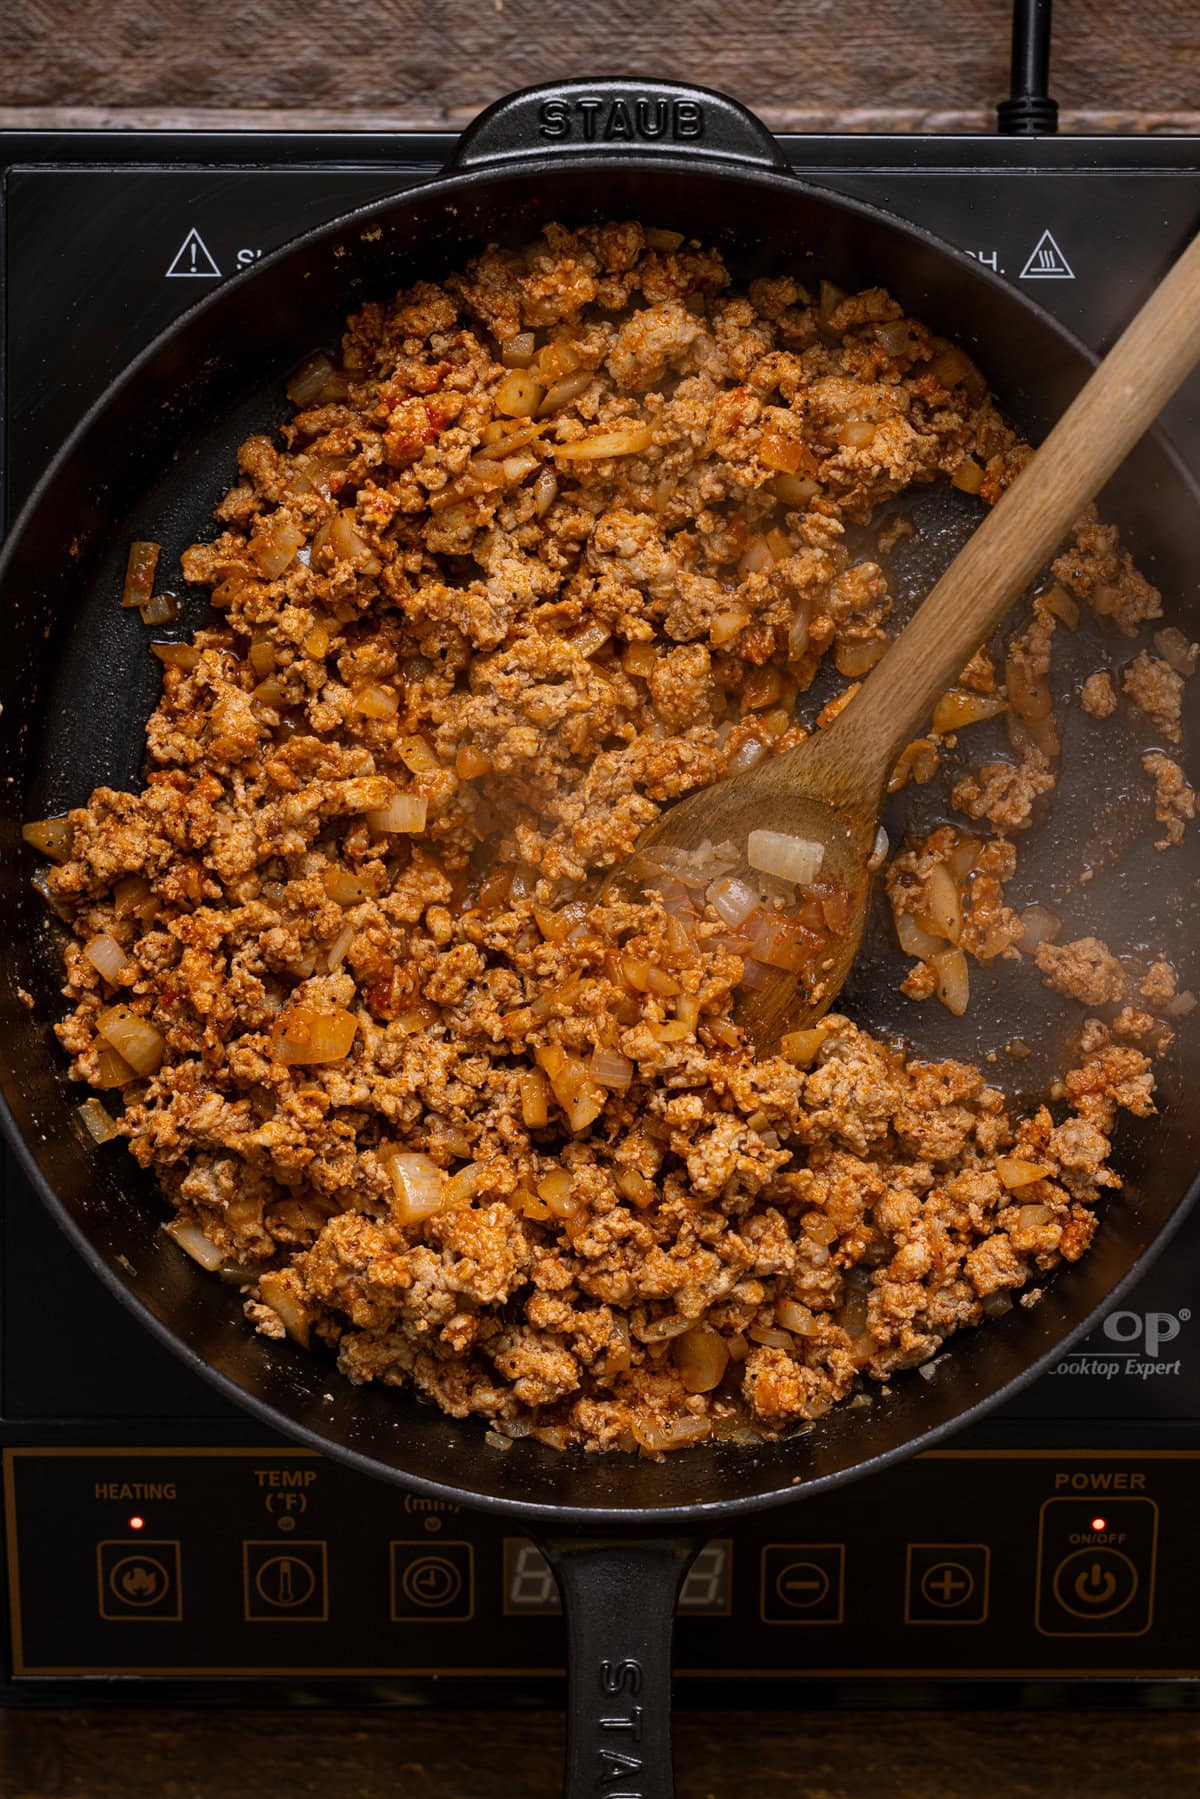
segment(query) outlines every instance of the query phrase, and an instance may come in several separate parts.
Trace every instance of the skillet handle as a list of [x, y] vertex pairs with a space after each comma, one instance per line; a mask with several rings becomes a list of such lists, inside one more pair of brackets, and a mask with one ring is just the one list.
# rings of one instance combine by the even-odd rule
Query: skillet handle
[[697, 1540], [668, 1538], [590, 1539], [543, 1537], [540, 1543], [558, 1583], [564, 1606], [568, 1645], [568, 1696], [564, 1799], [672, 1799], [671, 1718], [671, 1644], [675, 1607], [684, 1576], [700, 1545]]
[[468, 169], [501, 161], [563, 156], [570, 153], [672, 153], [787, 171], [788, 165], [774, 136], [753, 113], [726, 95], [713, 90], [667, 80], [603, 77], [534, 86], [504, 97], [487, 108], [463, 131], [447, 168]]

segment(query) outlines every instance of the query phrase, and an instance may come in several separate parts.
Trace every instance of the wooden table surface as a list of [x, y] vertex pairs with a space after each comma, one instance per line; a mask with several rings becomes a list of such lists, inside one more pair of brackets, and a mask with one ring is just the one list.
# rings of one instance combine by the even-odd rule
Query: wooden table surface
[[[877, 0], [399, 0], [35, 0], [8, 0], [0, 54], [0, 126], [458, 127], [500, 92], [556, 76], [625, 71], [695, 80], [730, 90], [779, 130], [987, 130], [1007, 80], [1007, 0], [925, 0], [919, 8]], [[295, 1799], [543, 1799], [557, 1791], [562, 1723], [550, 1713], [153, 1711], [10, 1712], [0, 1724], [0, 1794], [10, 1799], [227, 1799], [236, 1794]], [[681, 1714], [676, 1731], [679, 1799], [1182, 1799], [1200, 1792], [1200, 1714], [1109, 1710], [1101, 1712], [850, 1712]], [[1200, 2], [1191, 0], [1058, 0], [1053, 81], [1066, 131], [1200, 131]]]
[[[460, 125], [502, 92], [557, 76], [618, 72], [679, 77], [725, 88], [781, 129], [944, 130], [988, 128], [1007, 81], [1008, 0], [631, 0], [237, 0], [8, 0], [0, 43], [0, 125], [153, 123], [399, 126]], [[1200, 129], [1200, 5], [1188, 0], [1057, 0], [1053, 84], [1069, 131]]]
[[[0, 1746], [0, 1794], [6, 1799], [275, 1799], [549, 1799], [559, 1791], [562, 1744], [560, 1720], [545, 1713], [306, 1712], [31, 1712], [9, 1719]], [[677, 1799], [1192, 1799], [1200, 1789], [1200, 1716], [1108, 1710], [1093, 1712], [682, 1714], [676, 1724]]]

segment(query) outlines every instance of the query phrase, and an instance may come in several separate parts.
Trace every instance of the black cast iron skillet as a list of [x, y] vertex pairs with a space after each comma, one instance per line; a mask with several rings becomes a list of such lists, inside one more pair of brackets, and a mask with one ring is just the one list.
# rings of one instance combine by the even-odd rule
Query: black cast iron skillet
[[[572, 1658], [569, 1781], [572, 1793], [668, 1794], [669, 1619], [691, 1550], [732, 1513], [799, 1499], [878, 1469], [978, 1417], [1050, 1364], [1142, 1270], [1180, 1221], [1199, 1160], [1195, 1111], [1179, 1104], [1196, 1039], [1185, 1030], [1162, 1075], [1163, 1115], [1122, 1137], [1126, 1189], [1109, 1203], [1092, 1252], [1052, 1282], [1042, 1302], [959, 1338], [933, 1380], [901, 1377], [887, 1400], [834, 1414], [807, 1436], [754, 1449], [715, 1444], [654, 1461], [555, 1454], [527, 1440], [502, 1456], [484, 1446], [479, 1423], [459, 1424], [388, 1389], [351, 1389], [316, 1356], [248, 1333], [236, 1294], [197, 1269], [161, 1232], [162, 1203], [130, 1158], [86, 1139], [50, 1024], [61, 1009], [52, 927], [30, 887], [31, 859], [18, 842], [20, 821], [82, 803], [95, 784], [138, 782], [144, 722], [157, 697], [158, 672], [137, 617], [116, 606], [128, 541], [146, 537], [163, 543], [162, 571], [210, 525], [211, 508], [233, 480], [237, 444], [281, 421], [287, 373], [317, 345], [335, 345], [350, 307], [420, 276], [436, 279], [491, 240], [529, 241], [547, 222], [632, 217], [697, 235], [721, 248], [738, 280], [783, 269], [852, 286], [886, 284], [916, 316], [963, 343], [981, 364], [1008, 415], [1036, 442], [1087, 375], [1089, 353], [1020, 293], [926, 233], [793, 179], [766, 129], [730, 100], [700, 89], [605, 79], [514, 95], [480, 116], [442, 177], [298, 240], [215, 292], [148, 348], [87, 416], [43, 479], [13, 531], [0, 571], [5, 650], [0, 675], [0, 883], [6, 928], [0, 950], [0, 1072], [9, 1138], [35, 1188], [98, 1276], [188, 1365], [268, 1425], [362, 1470], [419, 1492], [519, 1517], [546, 1545], [564, 1589]], [[1039, 890], [1099, 932], [1129, 950], [1178, 935], [1189, 882], [1181, 852], [1158, 858], [1146, 846], [1147, 805], [1130, 789], [1106, 815], [1106, 749], [1085, 747], [1067, 760]], [[1193, 546], [1200, 534], [1200, 498], [1168, 446], [1147, 438], [1103, 500], [1177, 620], [1200, 636]], [[1018, 982], [1002, 982], [959, 1022], [921, 1015], [922, 1047], [972, 1055], [1034, 1018]], [[1141, 820], [1122, 866], [1073, 898], [1064, 871], [1126, 829], [1127, 816]], [[869, 946], [854, 989], [873, 1025], [899, 1021], [890, 975]], [[921, 541], [945, 562], [965, 518], [930, 494]], [[191, 597], [188, 626], [204, 616], [200, 596]], [[923, 582], [919, 554], [908, 584]]]

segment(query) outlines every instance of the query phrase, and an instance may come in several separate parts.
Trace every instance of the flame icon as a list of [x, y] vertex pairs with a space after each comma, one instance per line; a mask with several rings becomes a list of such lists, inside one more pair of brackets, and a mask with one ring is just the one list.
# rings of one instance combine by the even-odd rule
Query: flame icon
[[154, 1573], [145, 1564], [136, 1564], [125, 1572], [120, 1581], [121, 1588], [129, 1597], [147, 1599], [158, 1589], [159, 1582]]
[[180, 1615], [178, 1549], [174, 1543], [150, 1545], [150, 1553], [141, 1547], [131, 1554], [124, 1542], [110, 1541], [99, 1545], [101, 1584], [100, 1614], [105, 1617], [126, 1617], [139, 1614], [159, 1618]]

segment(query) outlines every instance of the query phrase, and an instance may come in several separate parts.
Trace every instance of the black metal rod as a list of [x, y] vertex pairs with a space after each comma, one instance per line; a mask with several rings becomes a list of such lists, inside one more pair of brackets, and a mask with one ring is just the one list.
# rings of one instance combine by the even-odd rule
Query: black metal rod
[[1012, 35], [1010, 97], [999, 104], [997, 111], [999, 132], [1009, 135], [1030, 135], [1052, 133], [1057, 130], [1057, 103], [1048, 95], [1049, 65], [1052, 22], [1052, 0], [1014, 0]]

